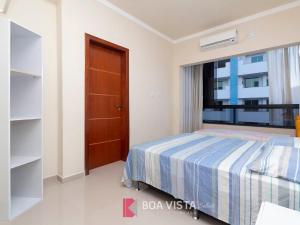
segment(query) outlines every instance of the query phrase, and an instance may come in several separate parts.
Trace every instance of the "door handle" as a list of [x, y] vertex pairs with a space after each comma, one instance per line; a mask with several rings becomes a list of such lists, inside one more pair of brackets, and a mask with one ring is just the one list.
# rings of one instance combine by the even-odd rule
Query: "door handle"
[[123, 110], [123, 106], [121, 105], [115, 105], [115, 108], [120, 111], [121, 111], [122, 108]]

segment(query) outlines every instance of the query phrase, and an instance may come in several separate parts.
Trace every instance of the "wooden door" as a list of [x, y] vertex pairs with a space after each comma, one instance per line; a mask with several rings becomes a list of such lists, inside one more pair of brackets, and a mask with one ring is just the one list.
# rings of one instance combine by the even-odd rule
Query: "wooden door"
[[86, 173], [88, 174], [89, 170], [120, 160], [126, 160], [129, 147], [129, 143], [128, 90], [128, 49], [122, 47], [92, 36], [87, 34], [86, 37], [86, 78], [85, 87], [86, 97], [85, 128], [86, 126], [85, 143]]

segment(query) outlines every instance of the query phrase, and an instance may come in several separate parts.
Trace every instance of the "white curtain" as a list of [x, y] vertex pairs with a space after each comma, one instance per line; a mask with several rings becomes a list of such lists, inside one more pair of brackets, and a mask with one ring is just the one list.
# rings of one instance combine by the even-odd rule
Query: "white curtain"
[[181, 132], [185, 133], [188, 132], [192, 132], [197, 130], [201, 128], [202, 124], [203, 97], [203, 65], [197, 65], [195, 66], [188, 66], [182, 68], [181, 81]]
[[269, 85], [269, 94], [270, 92], [269, 100], [270, 104], [287, 104], [291, 103], [290, 77], [288, 63], [288, 57], [286, 49], [282, 48], [278, 49], [272, 50], [268, 52], [268, 67], [269, 75], [268, 73]]
[[[268, 52], [269, 88], [269, 100], [270, 104], [300, 104], [300, 77], [299, 50], [299, 46], [291, 46], [291, 47], [272, 50]], [[279, 109], [271, 110], [270, 116], [272, 125], [283, 125], [283, 123], [288, 123], [293, 121], [292, 118], [293, 115], [291, 111], [283, 111]]]
[[290, 75], [291, 95], [291, 103], [296, 104], [300, 104], [300, 55], [300, 50], [299, 46], [293, 46], [288, 48], [289, 69]]
[[291, 47], [272, 50], [268, 52], [269, 86], [269, 90], [270, 94], [269, 98], [270, 104], [300, 104], [300, 81], [299, 46], [291, 46]]

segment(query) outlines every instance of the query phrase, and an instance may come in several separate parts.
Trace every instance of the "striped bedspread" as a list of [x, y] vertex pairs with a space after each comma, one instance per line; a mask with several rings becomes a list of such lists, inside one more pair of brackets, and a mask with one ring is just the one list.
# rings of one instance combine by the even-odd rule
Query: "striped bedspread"
[[257, 159], [253, 162], [249, 168], [252, 171], [262, 174], [274, 177], [279, 177], [293, 182], [300, 183], [300, 149], [289, 146], [284, 146], [272, 145], [267, 147]]
[[225, 222], [234, 225], [246, 225], [255, 224], [256, 218], [262, 201], [272, 202], [293, 209], [300, 210], [300, 185], [295, 183], [250, 172], [248, 166], [261, 152], [264, 142], [243, 140], [235, 138], [228, 138], [194, 133], [175, 136], [135, 146], [130, 150], [125, 167], [123, 180], [124, 184], [130, 187], [132, 181], [142, 181], [168, 193], [177, 198], [193, 204], [197, 209]]

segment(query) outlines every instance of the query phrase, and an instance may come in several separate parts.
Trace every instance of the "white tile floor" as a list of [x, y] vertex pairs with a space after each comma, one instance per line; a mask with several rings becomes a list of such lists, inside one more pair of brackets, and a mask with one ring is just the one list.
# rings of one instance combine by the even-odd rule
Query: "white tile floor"
[[[112, 164], [93, 170], [89, 176], [85, 177], [62, 184], [57, 182], [50, 182], [45, 185], [44, 194], [44, 201], [39, 204], [29, 211], [14, 220], [10, 223], [0, 223], [0, 225], [94, 225], [98, 225], [103, 224], [107, 225], [130, 224], [137, 224], [142, 225], [153, 224], [157, 225], [164, 224], [205, 225], [218, 225], [222, 223], [210, 217], [201, 214], [200, 220], [196, 221], [192, 217], [186, 210], [168, 210], [165, 204], [163, 210], [142, 210], [142, 201], [165, 201], [167, 200], [172, 201], [173, 199], [167, 195], [150, 188], [140, 191], [126, 188], [122, 186], [120, 182], [123, 170], [123, 162], [117, 162]], [[138, 216], [133, 218], [122, 218], [122, 201], [124, 197], [129, 197], [137, 200], [138, 207]]]

